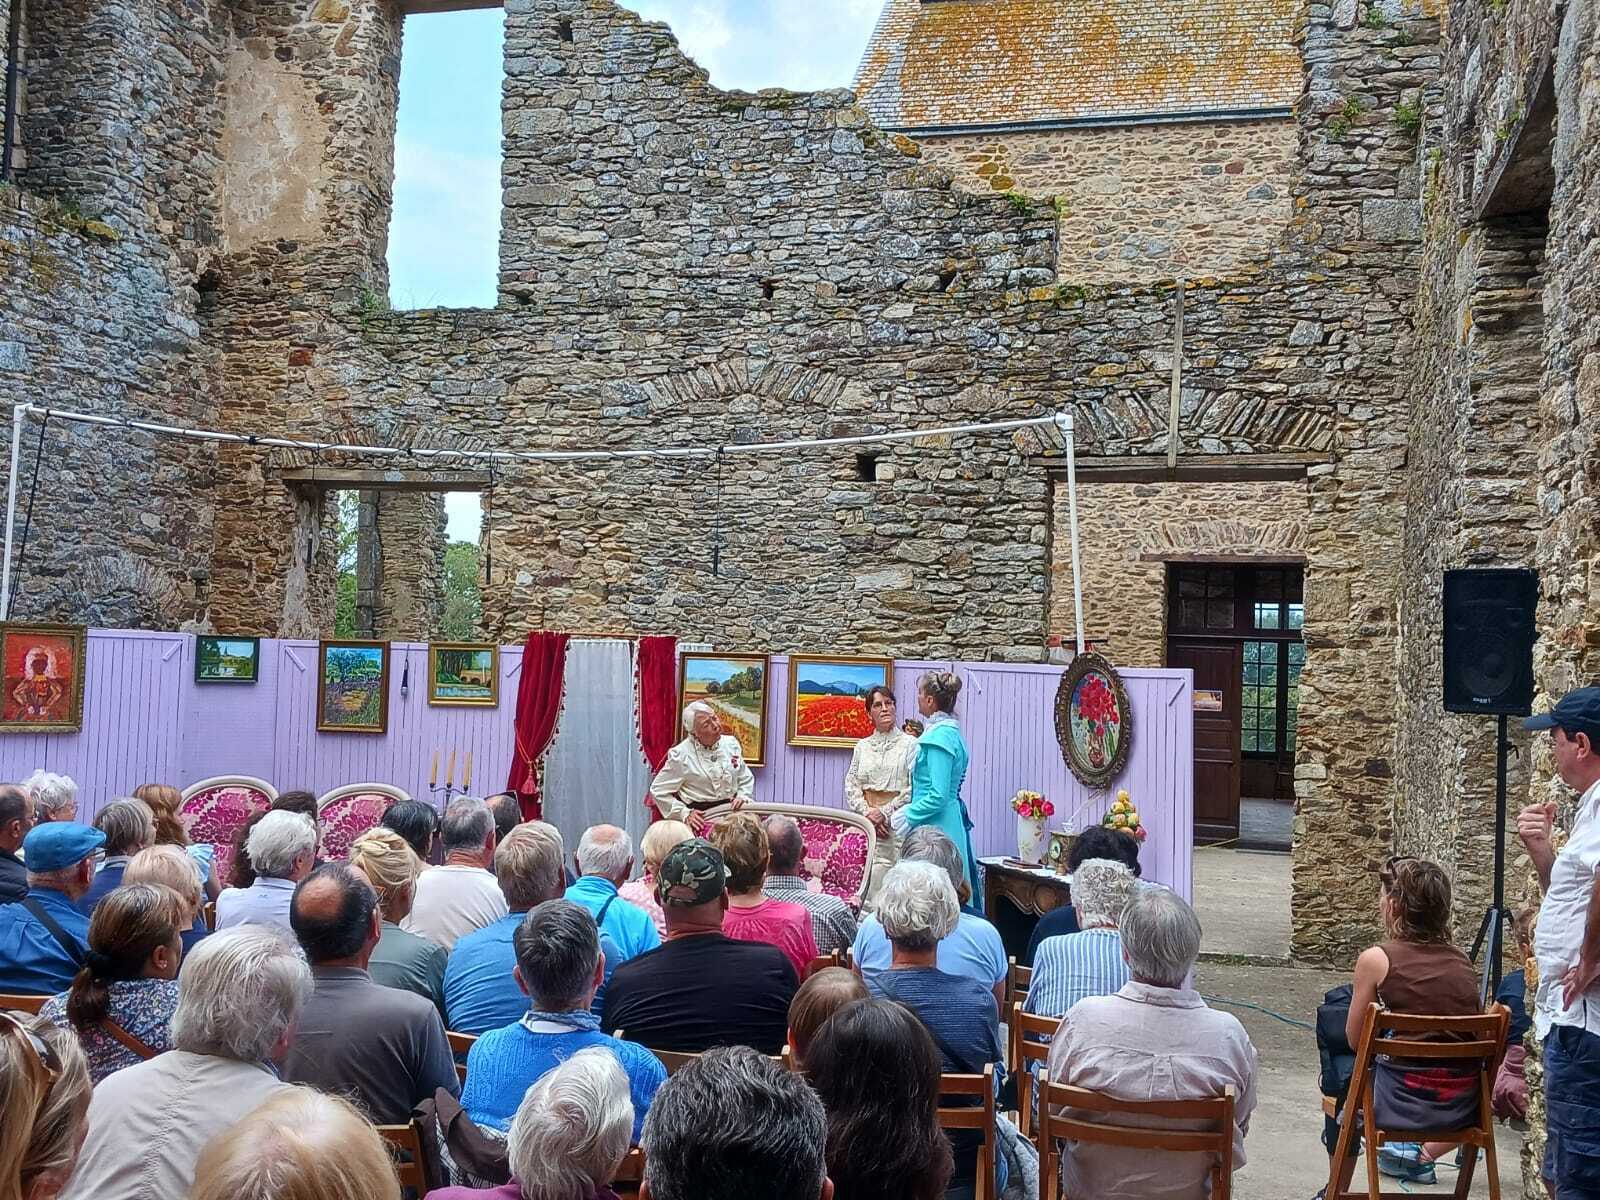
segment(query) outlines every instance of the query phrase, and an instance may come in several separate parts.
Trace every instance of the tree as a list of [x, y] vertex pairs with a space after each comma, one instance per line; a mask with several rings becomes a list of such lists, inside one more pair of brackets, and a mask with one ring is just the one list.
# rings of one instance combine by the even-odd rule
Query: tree
[[444, 603], [440, 621], [440, 634], [445, 640], [472, 641], [478, 634], [482, 614], [479, 575], [479, 547], [472, 542], [456, 541], [449, 544], [444, 555], [443, 580]]
[[333, 493], [337, 513], [338, 535], [336, 549], [337, 579], [334, 636], [347, 638], [356, 636], [356, 573], [358, 538], [359, 493], [351, 490]]

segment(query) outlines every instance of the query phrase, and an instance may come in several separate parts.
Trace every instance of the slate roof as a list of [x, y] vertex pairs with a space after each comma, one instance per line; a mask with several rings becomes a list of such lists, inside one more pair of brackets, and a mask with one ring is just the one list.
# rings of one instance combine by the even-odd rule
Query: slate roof
[[1116, 119], [1291, 107], [1302, 89], [1302, 64], [1294, 36], [1301, 0], [888, 0], [856, 74], [855, 91], [877, 125], [891, 129]]

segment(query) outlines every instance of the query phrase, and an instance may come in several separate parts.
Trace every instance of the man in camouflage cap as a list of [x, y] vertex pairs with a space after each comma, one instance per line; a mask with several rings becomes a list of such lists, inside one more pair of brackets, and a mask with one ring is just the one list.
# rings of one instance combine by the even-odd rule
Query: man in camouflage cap
[[607, 989], [601, 1026], [606, 1032], [624, 1031], [628, 1039], [658, 1050], [697, 1052], [721, 1045], [748, 1045], [767, 1055], [780, 1052], [787, 1033], [787, 1011], [799, 980], [784, 952], [768, 943], [736, 940], [725, 935], [721, 925], [728, 905], [726, 865], [718, 848], [699, 837], [675, 845], [657, 869], [657, 893], [667, 927], [664, 944], [617, 967]]

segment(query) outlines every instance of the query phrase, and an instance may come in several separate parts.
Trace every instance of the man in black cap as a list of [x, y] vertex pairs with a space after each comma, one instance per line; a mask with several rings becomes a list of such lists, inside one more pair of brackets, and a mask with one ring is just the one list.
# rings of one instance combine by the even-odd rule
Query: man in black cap
[[0, 992], [49, 996], [67, 989], [83, 962], [87, 947], [89, 918], [75, 904], [88, 891], [94, 874], [94, 854], [106, 841], [103, 831], [74, 822], [64, 821], [35, 826], [24, 838], [23, 848], [27, 866], [28, 892], [20, 902], [0, 906]]
[[719, 851], [708, 841], [695, 837], [672, 848], [657, 871], [657, 897], [663, 910], [667, 932], [665, 943], [618, 966], [607, 987], [601, 1027], [654, 1049], [697, 1053], [716, 1046], [747, 1045], [769, 1056], [780, 1052], [786, 1039], [788, 1007], [799, 984], [794, 968], [781, 950], [769, 944], [734, 940], [722, 934], [722, 920], [728, 906], [726, 865]]
[[1536, 926], [1535, 953], [1540, 974], [1534, 1005], [1534, 1027], [1544, 1046], [1548, 1136], [1542, 1175], [1561, 1200], [1597, 1200], [1600, 1196], [1600, 1108], [1593, 1100], [1600, 1092], [1600, 889], [1595, 886], [1600, 865], [1600, 687], [1584, 687], [1565, 694], [1548, 713], [1529, 718], [1523, 725], [1529, 730], [1550, 730], [1556, 771], [1564, 783], [1581, 793], [1570, 835], [1558, 854], [1551, 846], [1557, 804], [1549, 801], [1526, 806], [1517, 817], [1518, 831], [1546, 891]]

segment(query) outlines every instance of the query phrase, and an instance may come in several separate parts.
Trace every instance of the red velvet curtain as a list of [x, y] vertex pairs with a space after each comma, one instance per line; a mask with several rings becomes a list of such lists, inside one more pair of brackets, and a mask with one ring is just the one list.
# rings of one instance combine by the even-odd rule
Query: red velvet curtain
[[515, 749], [506, 790], [518, 794], [523, 820], [541, 819], [542, 815], [542, 794], [540, 780], [542, 758], [553, 740], [561, 706], [568, 635], [540, 631], [528, 634], [524, 648], [514, 722]]
[[[638, 639], [636, 651], [636, 682], [639, 744], [652, 775], [660, 769], [677, 737], [679, 722], [677, 702], [676, 639], [669, 636], [651, 636]], [[655, 820], [660, 817], [648, 790], [643, 801]]]

